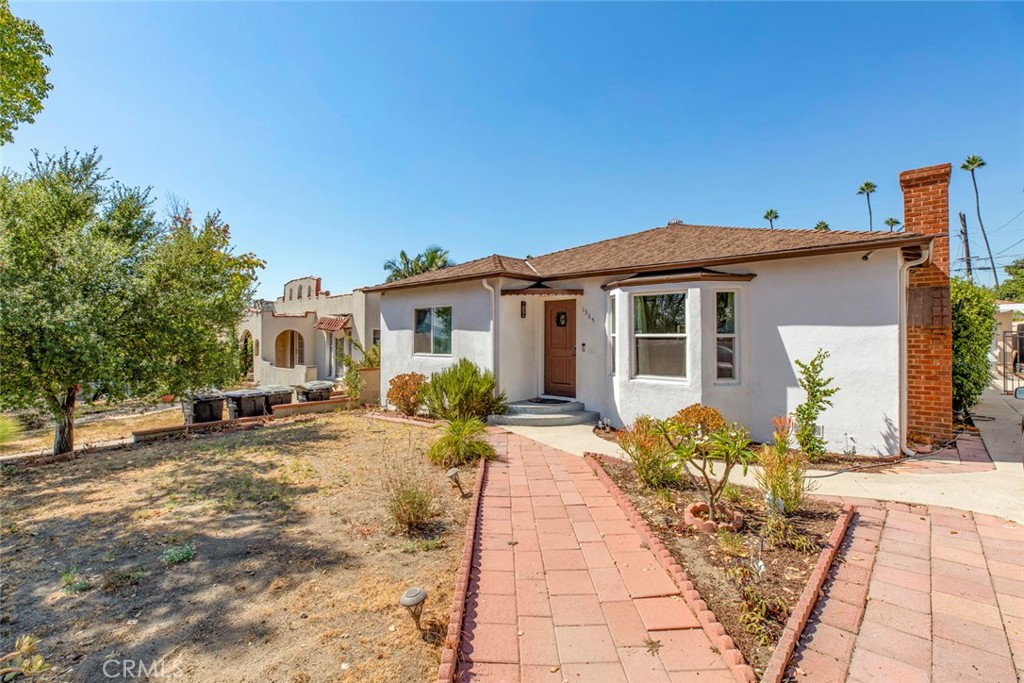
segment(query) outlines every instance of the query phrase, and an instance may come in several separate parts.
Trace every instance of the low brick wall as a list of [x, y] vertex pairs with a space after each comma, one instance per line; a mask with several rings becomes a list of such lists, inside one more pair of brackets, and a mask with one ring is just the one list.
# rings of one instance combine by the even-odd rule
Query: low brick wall
[[457, 668], [457, 657], [460, 645], [470, 578], [471, 568], [479, 519], [481, 493], [488, 466], [487, 459], [481, 459], [479, 464], [470, 506], [462, 556], [458, 570], [446, 637], [437, 676], [437, 683], [453, 683]]
[[781, 683], [785, 674], [789, 660], [816, 604], [826, 578], [854, 514], [853, 506], [845, 504], [838, 518], [826, 546], [821, 552], [815, 567], [797, 603], [793, 609], [777, 645], [761, 679], [761, 683]]

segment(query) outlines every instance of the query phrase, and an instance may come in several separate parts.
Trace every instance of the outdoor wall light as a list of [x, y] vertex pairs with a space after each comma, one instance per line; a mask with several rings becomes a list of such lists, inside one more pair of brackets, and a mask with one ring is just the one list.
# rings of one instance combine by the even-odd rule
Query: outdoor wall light
[[456, 468], [451, 468], [446, 472], [446, 476], [451, 480], [453, 487], [457, 487], [460, 492], [461, 496], [465, 497], [465, 492], [462, 487], [459, 477], [459, 470]]
[[403, 593], [399, 600], [399, 604], [408, 610], [415, 623], [418, 630], [422, 630], [420, 626], [420, 620], [424, 603], [427, 597], [427, 591], [419, 587], [411, 587]]
[[862, 256], [862, 260], [867, 262], [873, 253], [873, 251], [868, 252]]
[[527, 306], [526, 301], [521, 301], [520, 312], [521, 318], [526, 318], [527, 314]]

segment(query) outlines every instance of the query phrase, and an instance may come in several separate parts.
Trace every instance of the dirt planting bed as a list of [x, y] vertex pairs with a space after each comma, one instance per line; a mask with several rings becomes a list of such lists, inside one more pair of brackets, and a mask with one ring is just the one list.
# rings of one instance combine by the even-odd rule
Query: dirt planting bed
[[[754, 488], [735, 487], [739, 497], [725, 504], [744, 515], [744, 524], [737, 535], [724, 544], [716, 534], [697, 532], [684, 523], [684, 511], [687, 505], [702, 500], [695, 488], [654, 491], [640, 487], [631, 463], [603, 458], [599, 463], [643, 516], [652, 530], [671, 552], [757, 674], [761, 676], [773, 651], [792, 608], [798, 601], [841, 511], [840, 506], [820, 501], [809, 501], [802, 510], [787, 518], [798, 532], [814, 543], [812, 548], [797, 550], [760, 538], [767, 518], [762, 494]], [[736, 576], [738, 567], [753, 565], [758, 560], [764, 563], [764, 570], [758, 579], [749, 581], [757, 592], [769, 602], [780, 598], [787, 608], [766, 623], [768, 639], [762, 643], [741, 621], [744, 612], [741, 589]]]
[[[0, 572], [3, 581], [0, 644], [9, 652], [19, 634], [39, 635], [41, 651], [55, 668], [38, 680], [88, 682], [111, 679], [106, 674], [124, 672], [125, 662], [161, 663], [159, 671], [167, 680], [202, 682], [424, 681], [436, 676], [441, 643], [433, 634], [444, 633], [462, 549], [469, 501], [451, 489], [440, 470], [427, 464], [422, 451], [430, 440], [427, 428], [382, 422], [349, 413], [298, 417], [249, 431], [179, 438], [41, 467], [5, 471], [0, 490]], [[394, 527], [384, 506], [383, 478], [404, 467], [416, 468], [421, 481], [437, 484], [436, 517], [413, 538]], [[397, 598], [412, 585], [428, 590], [420, 633]]]

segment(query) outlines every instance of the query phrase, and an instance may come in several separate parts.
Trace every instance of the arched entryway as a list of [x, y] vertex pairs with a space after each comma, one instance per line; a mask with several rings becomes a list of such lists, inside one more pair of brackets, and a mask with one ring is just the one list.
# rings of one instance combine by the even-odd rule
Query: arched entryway
[[305, 365], [304, 340], [301, 334], [294, 330], [285, 330], [278, 335], [275, 341], [275, 357], [274, 366], [282, 368], [293, 368], [297, 365]]

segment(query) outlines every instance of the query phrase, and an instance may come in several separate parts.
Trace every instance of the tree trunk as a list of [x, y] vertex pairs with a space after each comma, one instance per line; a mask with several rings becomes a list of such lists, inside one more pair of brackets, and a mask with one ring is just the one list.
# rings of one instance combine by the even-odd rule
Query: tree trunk
[[979, 223], [979, 227], [982, 234], [985, 245], [989, 258], [991, 269], [992, 267], [994, 281], [997, 288], [999, 287], [999, 279], [998, 275], [983, 223], [981, 218], [980, 209], [980, 199], [974, 172], [972, 169], [971, 173], [974, 190], [976, 198], [976, 213]]
[[77, 387], [73, 387], [66, 390], [63, 397], [56, 402], [57, 411], [55, 413], [56, 422], [53, 451], [54, 456], [73, 452], [74, 446], [74, 414], [77, 392]]
[[873, 231], [873, 219], [871, 206], [870, 201], [870, 194], [866, 193], [868, 212], [869, 210], [869, 231]]

